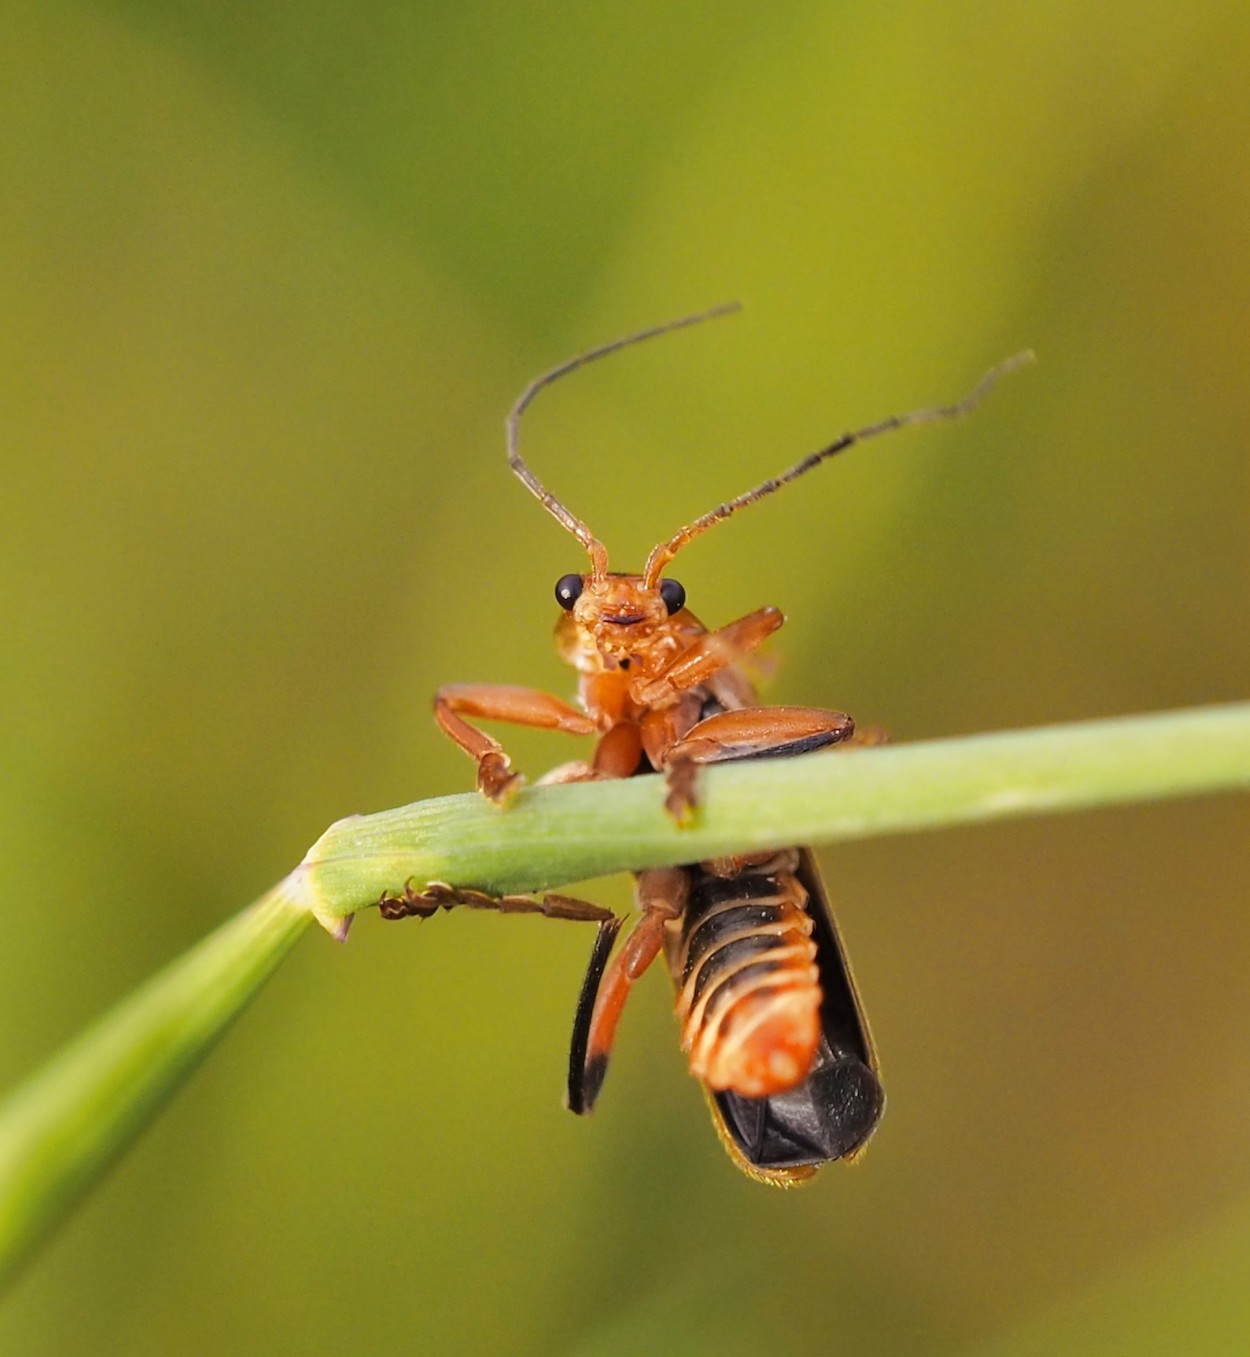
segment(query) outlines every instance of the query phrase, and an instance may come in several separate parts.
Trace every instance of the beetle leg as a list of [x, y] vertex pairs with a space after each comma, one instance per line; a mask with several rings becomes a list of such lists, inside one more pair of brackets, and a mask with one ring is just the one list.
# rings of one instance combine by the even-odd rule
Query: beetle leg
[[580, 1022], [583, 1009], [589, 1015], [610, 951], [624, 921], [607, 909], [575, 898], [549, 893], [537, 900], [524, 896], [509, 895], [493, 897], [479, 891], [455, 888], [443, 882], [430, 882], [424, 891], [416, 891], [408, 880], [400, 897], [384, 892], [377, 904], [383, 919], [396, 920], [408, 917], [428, 918], [440, 909], [448, 910], [459, 906], [497, 910], [504, 913], [537, 913], [551, 918], [598, 923], [598, 929], [580, 999], [570, 1058], [569, 1081], [569, 1105], [577, 1112], [587, 1110], [581, 1103], [581, 1076], [586, 1063], [586, 1043], [588, 1023]]
[[697, 768], [704, 764], [772, 757], [794, 756], [851, 739], [855, 729], [853, 720], [845, 714], [816, 708], [784, 707], [763, 707], [723, 711], [698, 722], [681, 738], [652, 754], [653, 761], [665, 769], [669, 788], [665, 809], [680, 823], [686, 823], [697, 803]]
[[688, 875], [681, 867], [649, 869], [638, 874], [638, 896], [643, 912], [616, 956], [607, 965], [607, 947], [600, 948], [604, 936], [601, 930], [579, 1000], [571, 1046], [567, 1106], [578, 1115], [592, 1111], [604, 1079], [617, 1026], [630, 989], [659, 953], [664, 943], [666, 925], [683, 912], [689, 887]]
[[678, 694], [703, 683], [725, 668], [735, 664], [756, 648], [784, 623], [784, 616], [778, 608], [769, 606], [747, 615], [716, 630], [702, 635], [657, 674], [641, 681], [633, 695], [641, 706], [650, 707], [670, 701]]
[[567, 1101], [571, 1110], [579, 1114], [589, 1113], [593, 1108], [604, 1079], [615, 1033], [629, 990], [660, 952], [668, 916], [658, 911], [645, 911], [596, 986], [588, 974], [575, 1023], [570, 1062], [570, 1076]]
[[409, 917], [428, 918], [442, 909], [449, 910], [460, 906], [509, 913], [541, 914], [546, 917], [614, 925], [613, 936], [622, 921], [603, 907], [571, 897], [550, 893], [536, 899], [522, 895], [493, 896], [473, 889], [457, 888], [443, 882], [430, 882], [423, 891], [416, 890], [410, 880], [405, 883], [401, 896], [384, 892], [377, 903], [381, 917], [390, 921]]
[[602, 777], [591, 764], [583, 760], [575, 760], [555, 766], [536, 780], [535, 786], [563, 785], [569, 783], [598, 780]]
[[513, 723], [538, 728], [559, 730], [574, 734], [592, 734], [597, 729], [591, 718], [559, 699], [540, 690], [502, 685], [462, 684], [441, 687], [435, 695], [435, 717], [441, 728], [478, 763], [477, 787], [493, 803], [502, 804], [521, 786], [522, 776], [512, 770], [510, 761], [497, 741], [469, 723], [464, 717]]
[[643, 754], [643, 745], [638, 725], [632, 721], [620, 721], [605, 732], [597, 742], [592, 762], [575, 761], [557, 766], [539, 779], [538, 785], [552, 785], [573, 782], [627, 778], [637, 770]]
[[685, 795], [693, 786], [693, 766], [687, 762], [669, 763], [669, 751], [679, 745], [686, 733], [699, 724], [700, 699], [697, 693], [688, 693], [671, 705], [647, 712], [640, 722], [641, 744], [650, 766], [665, 771], [669, 791], [665, 810], [684, 827], [694, 804], [694, 797]]
[[758, 707], [719, 712], [702, 720], [667, 750], [667, 760], [702, 764], [770, 757], [794, 756], [848, 740], [856, 730], [853, 719], [846, 714], [817, 708], [795, 707]]

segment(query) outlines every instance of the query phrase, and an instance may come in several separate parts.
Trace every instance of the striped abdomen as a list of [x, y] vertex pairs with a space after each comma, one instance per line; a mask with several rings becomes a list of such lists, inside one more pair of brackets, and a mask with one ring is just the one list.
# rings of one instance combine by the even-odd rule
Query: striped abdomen
[[678, 935], [673, 940], [668, 957], [678, 989], [677, 1011], [692, 1073], [715, 1091], [730, 1091], [749, 1098], [765, 1098], [794, 1088], [809, 1075], [821, 1038], [821, 986], [812, 918], [807, 909], [808, 893], [797, 877], [798, 850], [786, 850], [761, 863], [719, 875], [707, 864], [691, 868], [690, 892]]

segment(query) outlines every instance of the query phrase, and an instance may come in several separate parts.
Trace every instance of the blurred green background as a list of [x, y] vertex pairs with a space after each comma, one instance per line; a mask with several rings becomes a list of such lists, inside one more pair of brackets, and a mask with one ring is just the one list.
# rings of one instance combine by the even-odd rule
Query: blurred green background
[[[771, 602], [787, 610], [770, 699], [837, 706], [908, 739], [1233, 699], [1250, 691], [1250, 93], [1250, 13], [1244, 3], [750, 4], [305, 3], [6, 3], [0, 106], [0, 695], [0, 865], [8, 914], [0, 956], [0, 1087], [17, 1080], [134, 984], [284, 874], [333, 818], [471, 786], [471, 764], [432, 728], [428, 698], [441, 681], [485, 680], [571, 688], [551, 648], [552, 581], [584, 558], [505, 471], [501, 420], [526, 380], [555, 361], [622, 332], [737, 296], [746, 314], [600, 364], [542, 398], [526, 429], [533, 467], [632, 566], [658, 537], [854, 424], [964, 393], [989, 364], [1029, 344], [1041, 358], [968, 422], [864, 448], [699, 542], [676, 571], [709, 624]], [[740, 1178], [720, 1151], [679, 1053], [666, 978], [651, 975], [634, 1002], [599, 1113], [582, 1124], [559, 1107], [568, 1031], [589, 937], [549, 921], [460, 915], [400, 928], [362, 917], [347, 948], [309, 936], [190, 1086], [24, 1277], [0, 1314], [0, 1350], [15, 1353], [831, 1353], [1236, 1352], [1250, 1323], [1250, 814], [1228, 798], [867, 843], [824, 859], [882, 1054], [891, 1107], [866, 1161], [785, 1195]], [[509, 743], [531, 773], [578, 753], [576, 742], [517, 733]], [[625, 909], [627, 881], [586, 892]]]

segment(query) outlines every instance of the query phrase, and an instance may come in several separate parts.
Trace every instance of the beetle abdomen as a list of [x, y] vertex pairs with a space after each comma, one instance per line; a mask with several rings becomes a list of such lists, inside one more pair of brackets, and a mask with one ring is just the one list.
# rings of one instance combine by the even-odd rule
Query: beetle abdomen
[[812, 919], [806, 909], [807, 893], [794, 872], [798, 857], [792, 851], [728, 875], [716, 875], [705, 867], [693, 868], [689, 898], [670, 960], [679, 991], [677, 1009], [692, 1073], [717, 1091], [730, 1091], [751, 1098], [765, 1098], [792, 1089], [809, 1075], [821, 1037], [821, 994]]

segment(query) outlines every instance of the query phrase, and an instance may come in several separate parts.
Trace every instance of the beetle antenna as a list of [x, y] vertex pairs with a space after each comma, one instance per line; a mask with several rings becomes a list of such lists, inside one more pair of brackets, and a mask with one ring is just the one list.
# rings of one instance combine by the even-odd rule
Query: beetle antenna
[[1013, 356], [988, 371], [968, 395], [952, 404], [922, 409], [890, 417], [852, 432], [845, 433], [823, 448], [810, 454], [781, 474], [722, 504], [682, 528], [668, 541], [653, 549], [645, 567], [644, 580], [647, 587], [654, 587], [665, 565], [686, 544], [715, 524], [783, 487], [826, 460], [856, 444], [902, 428], [961, 418], [969, 414], [985, 399], [1001, 378], [1035, 360], [1035, 355], [1030, 349]]
[[519, 424], [522, 416], [539, 391], [570, 372], [617, 351], [667, 333], [739, 311], [742, 304], [734, 301], [643, 330], [612, 341], [565, 361], [532, 381], [517, 400], [507, 419], [507, 453], [509, 466], [522, 482], [564, 528], [573, 534], [589, 552], [595, 575], [601, 577], [607, 573], [607, 551], [585, 523], [574, 515], [539, 482], [522, 458], [519, 449]]

